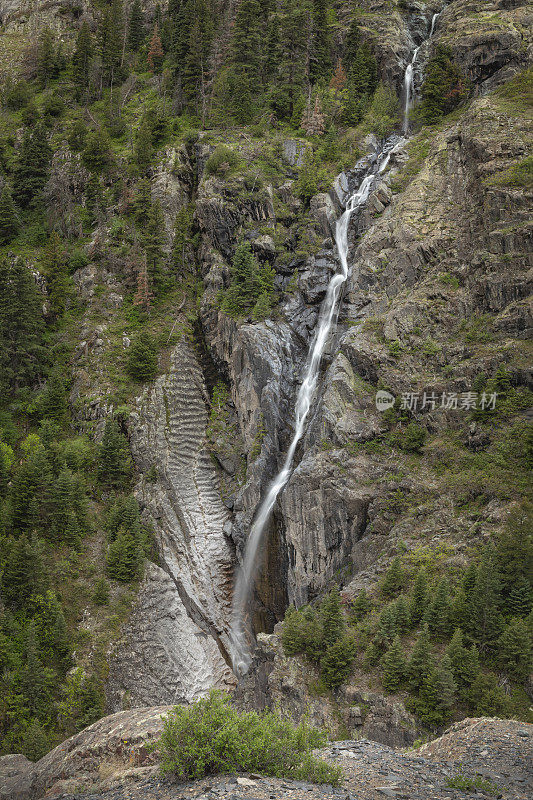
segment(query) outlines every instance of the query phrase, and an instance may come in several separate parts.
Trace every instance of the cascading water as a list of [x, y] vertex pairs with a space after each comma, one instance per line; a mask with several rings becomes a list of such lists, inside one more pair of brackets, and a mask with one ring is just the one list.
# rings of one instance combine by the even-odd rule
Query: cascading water
[[[234, 592], [230, 634], [231, 650], [234, 671], [239, 675], [245, 673], [251, 661], [251, 655], [245, 628], [246, 611], [259, 565], [263, 535], [277, 498], [289, 479], [296, 449], [303, 434], [316, 389], [322, 356], [337, 315], [342, 286], [348, 277], [348, 236], [349, 224], [354, 212], [366, 202], [376, 175], [374, 171], [365, 177], [359, 187], [350, 198], [344, 212], [336, 223], [335, 237], [341, 268], [331, 279], [321, 310], [317, 331], [310, 350], [304, 373], [304, 378], [298, 393], [295, 409], [295, 424], [294, 433], [282, 467], [272, 483], [256, 514], [246, 546], [242, 565], [237, 576]], [[384, 160], [382, 168], [387, 164]]]
[[[415, 64], [421, 44], [415, 48], [410, 62], [407, 66], [404, 75], [403, 92], [404, 90], [404, 105], [403, 124], [402, 129], [405, 136], [409, 132], [409, 114], [412, 104], [414, 85], [414, 76]], [[432, 38], [437, 20], [441, 12], [433, 14], [428, 39]]]

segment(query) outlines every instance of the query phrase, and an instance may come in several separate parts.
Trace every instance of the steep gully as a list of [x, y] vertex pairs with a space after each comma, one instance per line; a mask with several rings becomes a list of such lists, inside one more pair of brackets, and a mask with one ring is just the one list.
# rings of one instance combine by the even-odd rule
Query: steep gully
[[[242, 563], [237, 572], [233, 596], [232, 611], [229, 636], [232, 665], [236, 675], [241, 676], [248, 671], [252, 658], [251, 638], [248, 631], [248, 610], [256, 577], [261, 564], [265, 532], [278, 497], [286, 485], [291, 475], [296, 450], [305, 431], [308, 418], [315, 397], [323, 355], [336, 322], [342, 297], [342, 288], [348, 278], [349, 230], [352, 219], [362, 210], [377, 179], [388, 167], [391, 150], [403, 142], [393, 135], [383, 143], [375, 161], [349, 199], [344, 211], [337, 221], [335, 229], [335, 241], [341, 268], [331, 279], [320, 313], [317, 329], [311, 344], [300, 388], [296, 397], [294, 420], [294, 432], [282, 465], [256, 511], [244, 552]], [[413, 100], [415, 64], [422, 43], [414, 51], [404, 75], [404, 104], [402, 129], [405, 137], [409, 132], [409, 115]], [[439, 13], [435, 13], [432, 18], [427, 42], [433, 36]]]

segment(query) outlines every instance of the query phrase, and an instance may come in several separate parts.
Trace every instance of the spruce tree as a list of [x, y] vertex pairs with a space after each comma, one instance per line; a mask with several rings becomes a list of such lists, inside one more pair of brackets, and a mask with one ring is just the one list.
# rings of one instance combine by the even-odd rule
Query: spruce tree
[[392, 561], [383, 579], [380, 584], [380, 591], [382, 596], [388, 598], [393, 597], [400, 592], [404, 585], [405, 580], [403, 570], [402, 570], [400, 557], [396, 556]]
[[144, 17], [141, 6], [140, 0], [134, 0], [131, 8], [129, 20], [127, 41], [129, 50], [136, 53], [143, 41], [145, 36], [144, 29]]
[[128, 582], [139, 578], [143, 560], [142, 548], [137, 538], [131, 532], [120, 529], [114, 541], [109, 545], [106, 562], [106, 566], [107, 574], [112, 578], [121, 582]]
[[20, 207], [25, 208], [36, 203], [48, 179], [51, 151], [46, 130], [40, 120], [34, 126], [25, 128], [20, 146], [17, 155], [13, 175], [13, 198]]
[[331, 69], [331, 38], [328, 25], [328, 0], [313, 0], [313, 10], [312, 31], [313, 29], [310, 57], [310, 74], [311, 82], [315, 83], [320, 80], [328, 80]]
[[463, 696], [476, 679], [479, 672], [479, 662], [477, 651], [474, 646], [469, 650], [464, 646], [462, 632], [457, 627], [445, 652], [449, 660], [454, 679], [459, 691]]
[[5, 604], [15, 610], [24, 609], [32, 596], [45, 593], [49, 584], [49, 578], [44, 563], [39, 542], [34, 535], [30, 538], [23, 534], [16, 539], [8, 540], [7, 554], [1, 579], [2, 597]]
[[533, 555], [533, 530], [532, 509], [524, 504], [511, 514], [504, 529], [496, 539], [495, 552], [495, 561], [500, 579], [500, 586], [503, 608], [505, 612], [511, 616], [527, 616], [531, 608], [532, 597]]
[[438, 665], [432, 665], [423, 678], [419, 691], [419, 700], [416, 706], [417, 714], [423, 723], [433, 726], [441, 725], [448, 720], [454, 703], [456, 688], [448, 657], [444, 656]]
[[361, 621], [369, 612], [372, 608], [372, 601], [363, 587], [358, 594], [349, 611], [349, 620], [351, 624], [355, 624]]
[[31, 621], [28, 625], [24, 650], [24, 665], [21, 677], [22, 689], [30, 715], [43, 719], [51, 711], [52, 695], [51, 689], [54, 682], [54, 676], [52, 670], [44, 667], [41, 660], [36, 632], [35, 622]]
[[404, 634], [409, 630], [410, 624], [409, 607], [406, 599], [404, 595], [402, 595], [393, 603], [395, 623], [399, 634]]
[[15, 472], [11, 493], [12, 517], [12, 523], [15, 531], [26, 531], [31, 532], [36, 529], [44, 530], [46, 526], [46, 518], [44, 512], [47, 506], [52, 479], [50, 467], [42, 443], [39, 448], [26, 457]]
[[532, 658], [533, 654], [532, 641], [528, 627], [523, 619], [515, 619], [505, 628], [498, 641], [498, 653], [499, 661], [511, 679], [519, 683], [524, 683], [530, 674], [532, 666]]
[[477, 566], [471, 561], [464, 575], [460, 589], [456, 592], [451, 613], [454, 626], [460, 627], [464, 635], [469, 641], [473, 641], [473, 635], [475, 631], [477, 610], [476, 605]]
[[41, 759], [50, 749], [50, 738], [49, 734], [36, 718], [32, 717], [28, 722], [24, 729], [22, 737], [21, 751], [26, 758], [30, 761], [35, 762]]
[[38, 77], [43, 87], [47, 87], [50, 80], [54, 75], [56, 70], [56, 57], [55, 40], [52, 31], [48, 28], [44, 28], [39, 36], [38, 47], [38, 56], [37, 71]]
[[297, 124], [299, 124], [302, 110], [299, 106], [299, 102], [303, 97], [307, 77], [308, 45], [310, 30], [310, 17], [309, 8], [296, 0], [284, 0], [281, 5], [282, 11], [279, 22], [279, 63], [274, 66], [274, 79], [270, 93], [270, 103], [276, 115], [281, 119], [290, 120], [300, 111]]
[[428, 629], [426, 624], [422, 630], [415, 644], [410, 656], [407, 669], [407, 673], [411, 689], [416, 691], [420, 689], [427, 677], [433, 665], [431, 654]]
[[449, 595], [449, 585], [447, 579], [443, 576], [438, 584], [432, 601], [428, 608], [424, 618], [428, 625], [429, 629], [436, 637], [441, 638], [445, 637], [449, 633], [450, 627], [451, 606]]
[[10, 243], [18, 234], [20, 230], [20, 220], [18, 215], [7, 183], [4, 183], [0, 196], [0, 245], [5, 245]]
[[143, 331], [134, 341], [130, 347], [126, 369], [130, 376], [139, 381], [147, 381], [152, 379], [157, 375], [158, 363], [157, 353], [153, 341], [147, 332]]
[[187, 0], [185, 27], [183, 34], [183, 41], [180, 45], [183, 49], [183, 61], [178, 60], [179, 65], [183, 64], [181, 71], [181, 79], [183, 91], [186, 99], [199, 110], [205, 110], [206, 90], [207, 81], [209, 76], [209, 60], [211, 53], [211, 44], [214, 32], [214, 18], [213, 9], [209, 0]]
[[350, 674], [351, 668], [354, 658], [354, 648], [352, 640], [347, 636], [343, 636], [340, 639], [329, 645], [320, 662], [321, 677], [327, 687], [333, 690], [338, 689], [340, 685], [346, 681]]
[[427, 576], [425, 570], [422, 568], [417, 572], [410, 595], [409, 612], [411, 624], [415, 626], [421, 621], [427, 607]]
[[322, 602], [320, 610], [321, 614], [323, 634], [322, 640], [325, 647], [332, 645], [343, 637], [345, 629], [345, 625], [340, 600], [340, 594], [338, 589], [332, 589], [326, 596]]
[[134, 213], [135, 223], [142, 235], [146, 231], [150, 218], [152, 202], [151, 195], [151, 185], [149, 179], [146, 178], [139, 181], [137, 185], [134, 201]]
[[45, 419], [52, 420], [60, 425], [65, 425], [68, 415], [68, 407], [67, 394], [64, 377], [60, 374], [59, 370], [54, 370], [47, 379], [46, 385], [42, 393], [36, 403], [40, 418]]
[[101, 173], [107, 171], [113, 164], [113, 157], [108, 133], [105, 127], [100, 127], [95, 131], [91, 131], [87, 134], [85, 146], [82, 155], [82, 160], [86, 168], [92, 173]]
[[161, 74], [164, 57], [164, 52], [162, 46], [158, 25], [156, 24], [151, 38], [147, 56], [147, 60], [150, 71], [157, 75]]
[[120, 430], [116, 421], [110, 419], [106, 421], [98, 456], [98, 476], [100, 481], [111, 488], [122, 488], [130, 482], [132, 474], [132, 462], [127, 440]]
[[77, 95], [79, 99], [88, 99], [87, 89], [89, 82], [89, 72], [94, 52], [93, 42], [88, 23], [84, 21], [81, 26], [78, 33], [74, 53], [72, 57], [72, 77], [77, 89]]
[[363, 668], [366, 672], [370, 672], [379, 661], [383, 653], [383, 649], [377, 639], [374, 637], [365, 650], [362, 663]]
[[394, 692], [398, 690], [402, 684], [406, 676], [407, 665], [404, 653], [399, 637], [397, 635], [382, 660], [382, 680], [384, 688], [389, 692]]
[[493, 650], [496, 646], [496, 642], [502, 630], [503, 620], [499, 607], [500, 603], [499, 593], [500, 589], [500, 583], [496, 565], [495, 551], [493, 545], [489, 544], [485, 546], [477, 572], [476, 586], [474, 595], [476, 612], [475, 621], [475, 639], [479, 644], [480, 650], [485, 651]]
[[71, 470], [67, 468], [61, 471], [52, 488], [51, 497], [52, 508], [51, 513], [51, 536], [58, 541], [64, 541], [74, 546], [80, 543], [80, 531], [73, 507], [75, 500], [76, 487]]
[[398, 633], [396, 614], [396, 608], [394, 603], [390, 603], [384, 607], [380, 614], [378, 626], [378, 632], [385, 642], [390, 643]]
[[108, 605], [109, 601], [109, 586], [107, 582], [104, 577], [101, 577], [96, 584], [94, 592], [92, 596], [92, 601], [95, 605], [99, 606], [103, 606]]
[[247, 123], [252, 119], [257, 110], [261, 91], [261, 78], [260, 74], [261, 58], [261, 28], [262, 24], [259, 4], [258, 0], [241, 0], [235, 18], [231, 50], [231, 62], [228, 76], [233, 114], [237, 121], [241, 123]]
[[150, 281], [156, 291], [160, 291], [164, 289], [166, 285], [165, 275], [163, 271], [163, 265], [165, 258], [164, 248], [165, 238], [165, 227], [163, 214], [159, 200], [156, 200], [149, 208], [147, 225], [142, 238], [142, 242], [146, 256], [146, 265]]
[[466, 95], [467, 89], [466, 81], [458, 67], [454, 64], [452, 50], [442, 44], [438, 44], [425, 69], [424, 80], [422, 87], [422, 100], [419, 112], [423, 120], [428, 124], [433, 124], [437, 122], [463, 100]]
[[99, 42], [103, 73], [103, 79], [106, 85], [113, 86], [122, 76], [122, 59], [124, 36], [124, 21], [122, 4], [121, 0], [112, 0], [104, 8], [99, 27]]

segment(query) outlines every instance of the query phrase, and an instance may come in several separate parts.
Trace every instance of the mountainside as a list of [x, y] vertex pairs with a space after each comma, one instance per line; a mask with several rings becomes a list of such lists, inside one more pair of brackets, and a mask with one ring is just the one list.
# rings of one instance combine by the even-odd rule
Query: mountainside
[[[0, 748], [34, 760], [108, 713], [160, 707], [197, 700], [214, 687], [231, 692], [237, 708], [279, 708], [297, 723], [306, 715], [334, 740], [366, 739], [404, 748], [467, 716], [514, 718], [517, 732], [532, 722], [533, 540], [530, 482], [532, 459], [531, 291], [533, 227], [531, 214], [533, 5], [517, 0], [430, 2], [220, 0], [0, 2], [0, 538], [0, 669]], [[278, 491], [259, 525], [273, 480]]]

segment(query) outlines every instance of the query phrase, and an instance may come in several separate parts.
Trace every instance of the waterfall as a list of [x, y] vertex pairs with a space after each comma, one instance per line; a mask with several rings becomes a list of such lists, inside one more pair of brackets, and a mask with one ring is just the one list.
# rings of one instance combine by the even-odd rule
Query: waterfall
[[[414, 67], [421, 44], [415, 48], [410, 62], [407, 66], [404, 75], [403, 89], [404, 93], [404, 109], [402, 130], [405, 135], [409, 132], [409, 113], [411, 108], [414, 88]], [[436, 23], [441, 12], [433, 14], [430, 29], [429, 35], [425, 41], [431, 39], [434, 33]]]
[[238, 573], [234, 590], [230, 636], [232, 661], [235, 673], [242, 676], [247, 670], [252, 659], [245, 629], [245, 616], [260, 563], [263, 534], [277, 499], [289, 479], [297, 446], [303, 435], [317, 385], [321, 360], [332, 328], [336, 320], [342, 287], [348, 276], [348, 233], [350, 221], [354, 212], [366, 202], [375, 178], [375, 173], [373, 169], [363, 180], [358, 188], [351, 196], [344, 212], [336, 222], [335, 238], [341, 269], [331, 279], [321, 309], [317, 330], [310, 349], [304, 372], [304, 377], [296, 399], [294, 433], [282, 466], [269, 488], [256, 513], [246, 545], [242, 564]]

